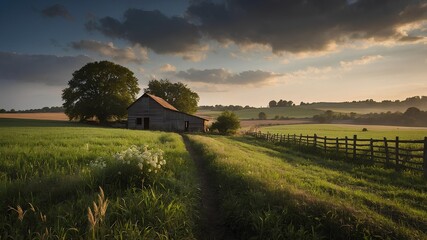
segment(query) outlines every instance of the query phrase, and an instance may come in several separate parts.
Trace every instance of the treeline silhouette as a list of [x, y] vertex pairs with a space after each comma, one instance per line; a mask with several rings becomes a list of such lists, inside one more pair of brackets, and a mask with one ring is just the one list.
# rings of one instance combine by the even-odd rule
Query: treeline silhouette
[[280, 99], [280, 100], [276, 102], [275, 100], [271, 100], [268, 105], [270, 108], [275, 107], [289, 107], [294, 106], [296, 105], [292, 102], [294, 101], [289, 101]]
[[354, 120], [355, 123], [363, 124], [384, 125], [414, 126], [424, 127], [427, 126], [427, 111], [423, 111], [415, 107], [409, 107], [404, 113], [400, 112], [394, 112], [372, 113], [359, 115], [355, 113], [337, 113], [329, 110], [322, 114], [313, 116], [313, 120], [322, 123], [330, 123], [337, 120]]
[[[329, 105], [340, 105], [340, 104], [352, 107], [378, 107], [409, 106], [407, 107], [414, 106], [418, 106], [427, 105], [427, 96], [412, 96], [414, 97], [409, 97], [404, 100], [392, 100], [374, 101], [373, 99], [369, 99], [358, 101], [333, 102], [314, 102], [310, 103], [300, 102], [299, 106], [320, 105], [326, 104]], [[292, 101], [282, 100], [282, 99], [278, 101], [272, 100], [268, 103], [268, 107], [284, 107], [295, 106], [296, 104]]]
[[55, 107], [45, 107], [38, 109], [20, 110], [18, 110], [12, 109], [8, 111], [4, 109], [0, 109], [0, 113], [51, 113], [64, 112], [64, 108], [62, 107], [56, 106], [58, 107], [53, 106]]

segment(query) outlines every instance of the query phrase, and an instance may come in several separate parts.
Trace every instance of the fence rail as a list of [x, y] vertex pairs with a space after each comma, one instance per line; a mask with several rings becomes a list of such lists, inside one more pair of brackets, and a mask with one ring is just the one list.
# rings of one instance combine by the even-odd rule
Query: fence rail
[[351, 138], [347, 137], [343, 138], [332, 138], [317, 136], [316, 134], [312, 136], [307, 135], [285, 134], [274, 134], [258, 132], [248, 132], [247, 134], [256, 138], [303, 150], [308, 149], [329, 157], [339, 159], [345, 159], [346, 161], [363, 162], [370, 162], [383, 165], [387, 167], [394, 167], [397, 171], [404, 170], [410, 170], [422, 172], [427, 179], [427, 137], [422, 140], [400, 140], [398, 136], [394, 139], [388, 139], [384, 137], [383, 139], [359, 139], [356, 134]]

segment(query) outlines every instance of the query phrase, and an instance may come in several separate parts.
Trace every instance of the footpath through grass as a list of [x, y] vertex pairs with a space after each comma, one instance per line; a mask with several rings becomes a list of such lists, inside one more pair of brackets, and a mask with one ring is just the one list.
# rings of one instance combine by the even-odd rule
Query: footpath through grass
[[[198, 230], [197, 225], [200, 192], [195, 167], [185, 147], [180, 135], [172, 133], [138, 131], [102, 128], [74, 123], [47, 121], [0, 119], [0, 239], [105, 239], [194, 239]], [[111, 158], [112, 154], [128, 149], [132, 145], [146, 145], [163, 150], [167, 163], [161, 172], [143, 182], [139, 179], [131, 178], [126, 170], [118, 168], [94, 169], [91, 165], [98, 157]], [[99, 186], [102, 187], [109, 202], [104, 218], [96, 223], [96, 229], [92, 228], [88, 218], [88, 206], [94, 211], [93, 201], [98, 203]]]
[[334, 161], [297, 153], [285, 148], [268, 143], [259, 142], [249, 137], [225, 137], [189, 136], [192, 143], [208, 162], [209, 172], [217, 185], [221, 203], [219, 203], [227, 224], [238, 239], [403, 239], [427, 239], [427, 183], [421, 176], [406, 173], [397, 173], [393, 170], [367, 166], [356, 165], [340, 161]]
[[[316, 134], [323, 137], [325, 136], [333, 138], [338, 137], [343, 137], [347, 136], [350, 138], [357, 134], [358, 138], [368, 139], [366, 138], [382, 139], [385, 137], [388, 139], [393, 139], [397, 136], [402, 140], [423, 140], [427, 135], [427, 128], [392, 126], [364, 125], [336, 124], [297, 124], [295, 125], [282, 125], [261, 127], [259, 130], [266, 133], [292, 134], [290, 135], [296, 134], [298, 137], [300, 134], [312, 136]], [[364, 127], [368, 131], [362, 131]]]

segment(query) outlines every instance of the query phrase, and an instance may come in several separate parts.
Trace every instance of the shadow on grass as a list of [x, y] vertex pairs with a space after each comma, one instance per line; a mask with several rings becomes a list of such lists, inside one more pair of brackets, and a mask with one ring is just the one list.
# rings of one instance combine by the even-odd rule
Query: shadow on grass
[[237, 239], [340, 239], [389, 238], [404, 239], [409, 237], [405, 232], [396, 231], [393, 227], [367, 217], [361, 218], [358, 210], [327, 201], [318, 199], [302, 191], [295, 191], [285, 188], [276, 188], [239, 170], [238, 166], [229, 165], [226, 160], [219, 160], [217, 155], [202, 144], [192, 140], [191, 143], [197, 151], [208, 163], [209, 173], [217, 184], [219, 193], [221, 210], [226, 222], [226, 225], [230, 227]]

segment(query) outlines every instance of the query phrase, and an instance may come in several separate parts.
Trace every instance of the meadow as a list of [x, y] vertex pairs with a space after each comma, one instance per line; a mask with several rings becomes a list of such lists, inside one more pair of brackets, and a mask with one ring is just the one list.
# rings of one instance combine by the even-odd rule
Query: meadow
[[[0, 239], [203, 239], [206, 226], [203, 220], [202, 189], [196, 166], [186, 148], [182, 137], [175, 133], [105, 128], [73, 122], [17, 119], [0, 119], [0, 217]], [[222, 234], [231, 239], [427, 239], [427, 181], [419, 174], [367, 165], [331, 160], [246, 136], [221, 136], [188, 134], [187, 138], [205, 169], [206, 177], [213, 189], [208, 189], [218, 201], [218, 215], [226, 228]], [[129, 154], [132, 145], [147, 145], [151, 148], [162, 149], [166, 164], [156, 173], [138, 172], [138, 167], [116, 162], [118, 156]]]
[[[323, 137], [325, 136], [333, 138], [337, 137], [341, 138], [346, 136], [350, 138], [357, 134], [358, 138], [363, 138], [367, 139], [371, 138], [378, 139], [382, 139], [385, 137], [388, 139], [393, 139], [397, 136], [402, 140], [421, 140], [427, 137], [427, 128], [408, 127], [396, 126], [363, 125], [337, 124], [297, 124], [293, 125], [288, 125], [266, 126], [258, 128], [258, 130], [265, 133], [282, 134], [296, 134], [298, 137], [300, 134], [312, 136], [316, 134]], [[367, 131], [363, 131], [363, 127], [367, 129]]]
[[[314, 115], [321, 114], [325, 111], [321, 110], [297, 106], [292, 107], [287, 107], [265, 108], [245, 109], [234, 111], [234, 112], [239, 118], [243, 120], [254, 119], [259, 119], [259, 113], [262, 112], [266, 113], [268, 119], [274, 119], [277, 115], [277, 117], [290, 118], [312, 118]], [[213, 119], [220, 115], [222, 111], [199, 110], [196, 114], [207, 117], [208, 118]]]
[[317, 103], [309, 105], [301, 106], [307, 108], [313, 108], [326, 111], [327, 110], [331, 110], [335, 112], [348, 113], [355, 112], [353, 113], [362, 114], [374, 113], [389, 112], [387, 111], [394, 112], [404, 112], [410, 107], [416, 107], [423, 111], [427, 110], [427, 105], [420, 103], [391, 104], [387, 105], [388, 104], [380, 104], [360, 103], [345, 102], [341, 103]]
[[[180, 135], [173, 133], [137, 131], [96, 127], [77, 123], [50, 121], [7, 119], [0, 119], [0, 239], [143, 239], [194, 239], [198, 233], [197, 227], [200, 191], [198, 187], [195, 167], [187, 151]], [[124, 151], [133, 145], [139, 146], [144, 145], [163, 150], [166, 163], [158, 173], [141, 178], [136, 171], [125, 164], [115, 163], [112, 157], [115, 153]], [[108, 163], [106, 167], [96, 167], [100, 157]], [[88, 207], [92, 211], [91, 219]]]
[[365, 166], [325, 159], [311, 155], [302, 154], [274, 144], [258, 141], [250, 137], [194, 136], [189, 136], [193, 145], [208, 162], [210, 178], [215, 182], [220, 200], [220, 208], [229, 229], [235, 239], [423, 239], [427, 238], [427, 186], [423, 177], [406, 172], [398, 173], [393, 170], [369, 166]]

